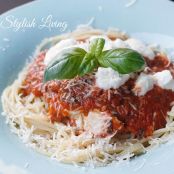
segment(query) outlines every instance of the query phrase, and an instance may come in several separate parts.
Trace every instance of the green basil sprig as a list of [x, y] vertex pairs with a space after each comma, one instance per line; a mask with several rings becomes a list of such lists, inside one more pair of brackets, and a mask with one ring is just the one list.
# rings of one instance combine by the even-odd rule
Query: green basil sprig
[[93, 42], [92, 41], [89, 47], [89, 52], [95, 56], [96, 58], [100, 56], [104, 47], [105, 41], [103, 38], [98, 38], [100, 39], [94, 39]]
[[91, 53], [86, 53], [85, 57], [83, 59], [83, 61], [82, 61], [80, 66], [79, 67], [78, 75], [82, 76], [89, 73], [93, 72], [94, 69], [98, 67], [98, 60], [96, 58], [95, 59]]
[[137, 52], [132, 50], [133, 49], [123, 48], [118, 48], [120, 49], [115, 49], [104, 51], [98, 59], [99, 62], [101, 66], [106, 67], [110, 67], [116, 71], [117, 71], [122, 74], [127, 74], [139, 70], [143, 67], [145, 62], [144, 61], [143, 57]]
[[59, 79], [71, 79], [78, 75], [79, 73], [79, 65], [81, 65], [86, 54], [86, 52], [84, 49], [78, 48], [70, 48], [64, 50], [53, 59], [46, 68], [45, 72], [44, 73], [44, 80], [45, 82], [50, 80]]
[[116, 71], [117, 71], [122, 74], [127, 74], [133, 72], [135, 72], [141, 70], [145, 63], [143, 56], [137, 52], [131, 49], [125, 48], [114, 49], [103, 51], [105, 40], [102, 38], [97, 38], [92, 41], [89, 46], [89, 52], [86, 52], [84, 49], [76, 47], [70, 48], [64, 50], [58, 54], [56, 56], [49, 64], [46, 68], [44, 74], [44, 82], [45, 82], [56, 79], [71, 79], [77, 76], [82, 76], [86, 74], [88, 74], [94, 71], [97, 67], [101, 66], [102, 67], [110, 67]]

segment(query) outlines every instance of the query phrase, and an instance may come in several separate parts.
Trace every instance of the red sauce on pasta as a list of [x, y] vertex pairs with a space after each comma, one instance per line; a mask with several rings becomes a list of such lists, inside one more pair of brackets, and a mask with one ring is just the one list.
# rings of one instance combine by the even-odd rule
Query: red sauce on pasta
[[[137, 137], [148, 136], [152, 135], [153, 131], [161, 128], [165, 127], [166, 123], [167, 112], [171, 109], [171, 102], [174, 101], [174, 93], [170, 90], [166, 90], [156, 86], [148, 92], [143, 96], [136, 96], [132, 91], [135, 84], [135, 79], [131, 79], [127, 81], [124, 85], [117, 89], [103, 90], [95, 86], [95, 79], [94, 75], [87, 75], [83, 77], [77, 77], [73, 79], [69, 80], [56, 80], [48, 82], [45, 84], [43, 84], [43, 77], [45, 66], [43, 62], [44, 61], [45, 53], [41, 53], [35, 60], [29, 68], [28, 73], [24, 82], [24, 86], [21, 90], [23, 96], [33, 93], [37, 97], [42, 97], [48, 105], [48, 111], [50, 118], [51, 122], [61, 122], [66, 124], [68, 121], [71, 125], [75, 125], [75, 121], [69, 118], [69, 111], [75, 110], [79, 110], [87, 115], [89, 111], [96, 109], [103, 112], [106, 112], [112, 116], [112, 121], [110, 131], [113, 132], [117, 130], [122, 133], [129, 133]], [[151, 61], [146, 58], [146, 62], [149, 67], [149, 72], [157, 72], [166, 69], [172, 69], [173, 67], [164, 56], [158, 55], [155, 59]]]

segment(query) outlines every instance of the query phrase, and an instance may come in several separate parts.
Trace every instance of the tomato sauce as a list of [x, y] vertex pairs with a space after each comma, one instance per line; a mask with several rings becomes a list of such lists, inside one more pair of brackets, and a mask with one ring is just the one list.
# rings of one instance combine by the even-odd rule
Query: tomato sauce
[[[47, 110], [49, 114], [51, 122], [61, 122], [66, 124], [68, 121], [71, 125], [75, 125], [74, 120], [70, 119], [69, 115], [69, 111], [79, 110], [87, 116], [88, 112], [96, 109], [103, 112], [106, 112], [112, 116], [112, 123], [110, 129], [111, 132], [117, 131], [121, 133], [129, 133], [137, 137], [144, 137], [152, 135], [153, 131], [161, 128], [165, 127], [166, 123], [167, 112], [171, 109], [171, 102], [174, 101], [174, 92], [160, 88], [159, 86], [154, 86], [154, 88], [148, 92], [143, 96], [136, 96], [132, 91], [135, 84], [135, 79], [130, 79], [123, 85], [117, 89], [104, 90], [99, 88], [95, 86], [95, 77], [93, 74], [75, 78], [70, 80], [54, 80], [43, 84], [43, 78], [45, 66], [43, 62], [45, 57], [45, 53], [41, 53], [35, 60], [29, 68], [27, 76], [23, 83], [24, 87], [20, 90], [24, 97], [32, 93], [37, 97], [43, 97], [48, 106]], [[153, 72], [157, 72], [166, 69], [170, 69], [173, 67], [164, 56], [158, 55], [155, 60], [151, 60], [145, 59], [150, 71]]]

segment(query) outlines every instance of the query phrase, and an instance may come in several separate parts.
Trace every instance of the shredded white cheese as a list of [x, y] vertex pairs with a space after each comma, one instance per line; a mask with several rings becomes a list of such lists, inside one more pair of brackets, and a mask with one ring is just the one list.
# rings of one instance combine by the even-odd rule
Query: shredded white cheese
[[91, 112], [93, 111], [89, 112], [88, 117], [85, 119], [87, 119], [85, 123], [85, 130], [86, 130], [95, 135], [96, 136], [103, 134], [107, 134], [108, 129], [111, 123], [112, 117], [107, 114], [108, 113], [100, 112]]
[[96, 85], [100, 88], [106, 90], [112, 88], [116, 89], [120, 87], [122, 85], [129, 79], [130, 75], [128, 74], [123, 74], [125, 75], [120, 74], [116, 71], [115, 71], [111, 68], [105, 68], [99, 67], [97, 72], [96, 73], [95, 78], [96, 76]]

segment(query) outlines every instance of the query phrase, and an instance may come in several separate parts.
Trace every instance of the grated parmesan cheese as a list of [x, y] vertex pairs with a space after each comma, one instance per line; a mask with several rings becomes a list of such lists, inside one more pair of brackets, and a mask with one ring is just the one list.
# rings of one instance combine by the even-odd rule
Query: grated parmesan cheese
[[86, 119], [85, 126], [85, 130], [86, 130], [92, 133], [96, 136], [102, 135], [103, 134], [107, 134], [108, 129], [110, 125], [110, 123], [112, 119], [113, 118], [109, 115], [105, 113], [101, 112], [91, 112], [93, 111], [89, 112], [88, 117]]

